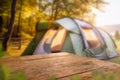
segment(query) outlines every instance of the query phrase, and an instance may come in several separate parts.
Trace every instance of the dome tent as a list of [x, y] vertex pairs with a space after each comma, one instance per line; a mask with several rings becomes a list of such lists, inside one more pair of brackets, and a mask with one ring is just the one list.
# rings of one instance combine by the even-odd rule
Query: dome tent
[[[58, 24], [57, 28], [55, 27], [44, 30], [45, 31], [40, 30], [36, 35], [23, 53], [22, 55], [24, 55], [46, 54], [60, 52], [68, 52], [70, 53], [79, 55], [92, 57], [100, 59], [106, 59], [114, 57], [118, 55], [116, 49], [116, 48], [113, 41], [109, 35], [104, 31], [96, 28], [92, 25], [84, 21], [77, 19], [73, 19], [69, 17], [65, 17], [55, 20], [55, 24], [56, 23]], [[108, 44], [112, 44], [110, 48]], [[108, 40], [110, 41], [107, 41]], [[111, 49], [112, 48], [114, 49]]]
[[[95, 45], [93, 43], [97, 42], [95, 40], [93, 41], [90, 40], [84, 39], [87, 40], [87, 45], [88, 43], [86, 50], [90, 51], [93, 55], [93, 57], [95, 57], [99, 59], [106, 59], [111, 58], [117, 56], [118, 56], [118, 54], [116, 50], [116, 46], [115, 43], [109, 34], [103, 30], [97, 28], [90, 24], [86, 22], [81, 23], [81, 21], [80, 20], [76, 20], [76, 21], [79, 26], [79, 28], [85, 28], [92, 29], [97, 36], [95, 36], [99, 38], [98, 39], [101, 45], [94, 47], [96, 46], [92, 47], [90, 45], [94, 46], [92, 45]], [[87, 34], [89, 34], [88, 31]], [[92, 38], [91, 36], [90, 39]], [[84, 38], [86, 38], [85, 36]], [[84, 33], [83, 34], [84, 36]], [[92, 41], [92, 44], [91, 43]]]

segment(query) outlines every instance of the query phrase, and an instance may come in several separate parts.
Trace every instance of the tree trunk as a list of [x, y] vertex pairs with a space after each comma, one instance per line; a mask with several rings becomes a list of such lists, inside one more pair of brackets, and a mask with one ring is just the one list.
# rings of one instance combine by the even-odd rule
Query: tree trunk
[[19, 42], [20, 40], [19, 44], [20, 43], [18, 47], [18, 49], [21, 49], [22, 42], [21, 39], [21, 27], [22, 27], [21, 23], [21, 19], [22, 15], [21, 17], [22, 12], [23, 0], [21, 0], [20, 4], [20, 8], [18, 20], [18, 22], [17, 33], [17, 37], [20, 38]]
[[0, 32], [2, 32], [2, 30], [3, 20], [2, 16], [0, 16]]
[[55, 18], [57, 14], [56, 12], [57, 10], [55, 9], [58, 9], [59, 0], [54, 0], [52, 4], [52, 8], [51, 19], [55, 20], [57, 18]]
[[57, 18], [59, 6], [59, 1], [61, 0], [54, 0], [53, 4], [52, 5], [52, 10], [51, 19], [55, 20]]
[[16, 8], [17, 0], [12, 0], [11, 9], [11, 15], [10, 22], [8, 26], [8, 30], [6, 34], [5, 35], [2, 45], [2, 49], [3, 51], [7, 51], [8, 46], [8, 42], [11, 37], [12, 33], [13, 27], [15, 16]]
[[54, 0], [52, 4], [52, 10], [51, 8], [52, 11], [50, 20], [51, 18], [52, 20], [54, 13], [54, 7], [56, 0]]
[[54, 20], [58, 19], [57, 18], [58, 12], [58, 8], [57, 6], [54, 14]]

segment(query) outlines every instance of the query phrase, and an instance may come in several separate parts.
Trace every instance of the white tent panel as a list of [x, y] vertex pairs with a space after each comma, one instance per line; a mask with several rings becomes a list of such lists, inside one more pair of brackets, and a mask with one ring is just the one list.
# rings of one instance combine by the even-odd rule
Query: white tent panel
[[75, 21], [79, 26], [80, 27], [88, 27], [89, 28], [93, 26], [91, 25], [86, 22], [76, 19], [74, 19]]
[[68, 17], [64, 17], [64, 18], [59, 19], [54, 22], [56, 22], [69, 31], [79, 34], [80, 34], [80, 32], [78, 26], [74, 20]]

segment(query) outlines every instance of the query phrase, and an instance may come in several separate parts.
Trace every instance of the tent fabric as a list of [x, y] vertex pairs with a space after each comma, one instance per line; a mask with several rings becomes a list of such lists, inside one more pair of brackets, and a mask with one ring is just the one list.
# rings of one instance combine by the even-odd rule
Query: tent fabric
[[[106, 47], [108, 46], [104, 46], [107, 44], [106, 41], [103, 40], [103, 36], [101, 36], [102, 34], [95, 28], [91, 25], [83, 21], [82, 21], [75, 19], [73, 20], [75, 21], [69, 21], [74, 19], [72, 19], [67, 17], [66, 17], [65, 18], [58, 20], [57, 19], [58, 24], [60, 24], [61, 25], [69, 31], [71, 31], [75, 33], [75, 32], [80, 31], [79, 33], [83, 33], [81, 34], [85, 37], [86, 36], [82, 34], [84, 34], [82, 30], [80, 29], [83, 28], [91, 28], [94, 32], [95, 35], [97, 35], [97, 37], [101, 44], [99, 47], [92, 47], [94, 48], [87, 47], [86, 50], [88, 52], [89, 56], [90, 56], [100, 59], [105, 59], [113, 57], [114, 57], [116, 56], [112, 54], [112, 56], [111, 57], [106, 54], [110, 53], [108, 52], [109, 50], [110, 52], [109, 48]], [[81, 46], [80, 45], [82, 44], [79, 43], [81, 39], [78, 40], [78, 37], [74, 37], [77, 36], [76, 34], [74, 35], [72, 35], [71, 38], [73, 46], [73, 48], [75, 52], [75, 54], [79, 54], [82, 55], [82, 54], [84, 51], [85, 50], [81, 50]], [[65, 24], [66, 23], [68, 22], [70, 26], [72, 23], [72, 25], [77, 23], [77, 24], [79, 28], [74, 29], [74, 31], [70, 30], [72, 29], [67, 29], [70, 27]], [[107, 39], [107, 35], [105, 38]], [[108, 49], [107, 53], [106, 51], [106, 49], [107, 51]], [[87, 42], [84, 38], [85, 41], [84, 42], [86, 41]], [[109, 42], [112, 43], [114, 42]], [[115, 51], [117, 50], [112, 50]], [[113, 47], [115, 47], [114, 45]], [[78, 29], [80, 30], [77, 30]], [[79, 37], [80, 39], [80, 36]]]
[[39, 32], [37, 32], [37, 34], [35, 36], [28, 45], [22, 54], [22, 56], [23, 56], [27, 55], [25, 56], [29, 55], [33, 55], [34, 51], [35, 50], [37, 45], [38, 45], [39, 41], [41, 41], [43, 37], [46, 32], [46, 30], [43, 31]]
[[75, 24], [75, 21], [69, 18], [61, 18], [63, 19], [59, 19], [54, 22], [56, 22], [62, 26], [60, 27], [63, 27], [68, 30], [75, 33], [80, 34], [80, 32], [78, 28], [78, 26], [79, 25]]
[[49, 28], [50, 26], [49, 27], [50, 23], [42, 22], [43, 23], [37, 22], [36, 25], [36, 31], [39, 32], [40, 32]]
[[104, 31], [100, 29], [98, 29], [102, 35], [106, 43], [107, 47], [106, 52], [108, 57], [109, 56], [111, 58], [115, 56], [118, 56], [118, 54], [116, 50], [116, 48], [112, 39], [109, 35], [109, 34]]
[[[41, 34], [37, 34], [33, 40], [32, 41], [31, 46], [29, 45], [28, 47], [23, 54], [23, 55], [34, 54], [48, 54], [52, 52], [68, 52], [73, 54], [85, 56], [92, 57], [99, 59], [106, 59], [118, 56], [118, 54], [116, 50], [116, 48], [113, 41], [109, 35], [106, 32], [96, 28], [92, 25], [84, 21], [77, 19], [73, 19], [69, 17], [65, 17], [63, 18], [62, 18], [55, 20], [55, 24], [59, 24], [56, 26], [59, 28], [51, 28], [50, 26], [49, 30], [47, 26], [47, 28], [39, 28], [40, 29], [39, 31], [42, 29], [46, 30], [47, 29], [48, 29], [47, 32], [44, 31], [44, 34], [43, 32], [39, 32], [37, 33], [42, 33], [42, 35], [38, 38], [37, 36]], [[98, 40], [100, 44], [101, 45], [98, 45], [94, 46], [97, 42], [88, 40], [87, 39], [86, 35], [84, 31], [84, 28], [88, 29], [92, 29], [90, 30], [94, 32], [88, 34], [90, 35], [94, 34]], [[26, 50], [30, 50], [29, 47], [32, 48], [31, 52]], [[36, 43], [34, 46], [33, 43]], [[91, 44], [92, 45], [90, 47], [90, 42]], [[41, 27], [43, 26], [39, 26], [37, 27]], [[94, 44], [92, 44], [93, 42]], [[33, 49], [32, 47], [33, 45]]]
[[71, 33], [69, 34], [72, 42], [73, 48], [76, 54], [80, 55], [84, 55], [82, 53], [84, 46], [83, 48], [83, 43], [81, 42], [83, 42], [80, 35], [73, 33]]
[[66, 38], [62, 47], [61, 53], [62, 52], [68, 52], [74, 54], [75, 54], [75, 52], [73, 48], [72, 41], [70, 37], [70, 32], [68, 32], [66, 36]]
[[82, 27], [86, 27], [91, 28], [93, 26], [85, 22], [78, 19], [74, 19], [76, 23], [77, 23], [80, 28]]
[[[106, 44], [105, 41], [103, 40], [103, 38], [100, 33], [98, 32], [98, 30], [90, 24], [87, 23], [87, 22], [85, 22], [78, 19], [75, 19], [76, 22], [79, 26], [80, 29], [83, 29], [84, 28], [92, 29], [97, 37], [98, 37], [98, 39], [100, 41], [101, 44], [100, 45], [99, 47], [93, 47], [91, 48], [91, 47], [89, 47], [89, 43], [91, 43], [91, 41], [87, 41], [88, 45], [85, 51], [86, 53], [89, 53], [85, 55], [91, 56], [91, 57], [94, 57], [99, 59], [107, 59], [108, 57], [106, 52], [106, 47], [105, 47]], [[84, 36], [84, 37], [87, 37], [84, 35], [84, 32], [82, 32]], [[87, 34], [87, 36], [90, 34]], [[94, 42], [92, 41], [92, 43]], [[93, 44], [91, 44], [93, 46]], [[90, 36], [89, 36], [90, 37]], [[86, 40], [86, 39], [85, 39]], [[94, 43], [95, 43], [95, 42]], [[113, 43], [113, 42], [112, 42]], [[85, 53], [84, 54], [85, 54]], [[88, 54], [89, 54], [89, 55]]]
[[104, 40], [103, 40], [101, 35], [100, 34], [94, 26], [84, 21], [82, 21], [79, 19], [74, 19], [75, 21], [78, 25], [81, 32], [84, 37], [83, 38], [85, 42], [85, 44], [88, 48], [88, 44], [86, 43], [86, 39], [84, 39], [85, 37], [84, 33], [82, 29], [84, 28], [88, 28], [92, 29], [95, 33], [96, 36], [97, 34], [97, 38], [98, 37], [100, 42], [101, 42], [102, 45], [105, 45]]
[[48, 30], [42, 39], [38, 44], [33, 54], [39, 54], [50, 53], [51, 52], [50, 49], [50, 45], [52, 41], [52, 40], [56, 34], [57, 32], [57, 31], [53, 29], [49, 29], [51, 30]]

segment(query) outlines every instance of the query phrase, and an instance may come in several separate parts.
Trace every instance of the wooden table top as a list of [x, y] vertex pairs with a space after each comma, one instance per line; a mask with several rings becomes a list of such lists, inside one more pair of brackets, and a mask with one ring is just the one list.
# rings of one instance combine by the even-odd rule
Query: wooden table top
[[63, 52], [61, 53], [48, 54], [38, 55], [29, 56], [15, 57], [7, 57], [2, 59], [2, 62], [7, 65], [7, 66], [11, 68], [12, 71], [19, 71], [24, 73], [26, 77], [27, 80], [49, 80], [47, 79], [51, 76], [57, 76], [55, 77], [59, 80], [69, 80], [69, 77], [76, 75], [80, 75], [80, 76], [85, 74], [90, 73], [97, 70], [113, 70], [117, 68], [120, 68], [120, 65], [118, 64], [113, 63], [105, 61], [103, 61], [91, 58], [84, 57], [68, 53]]

